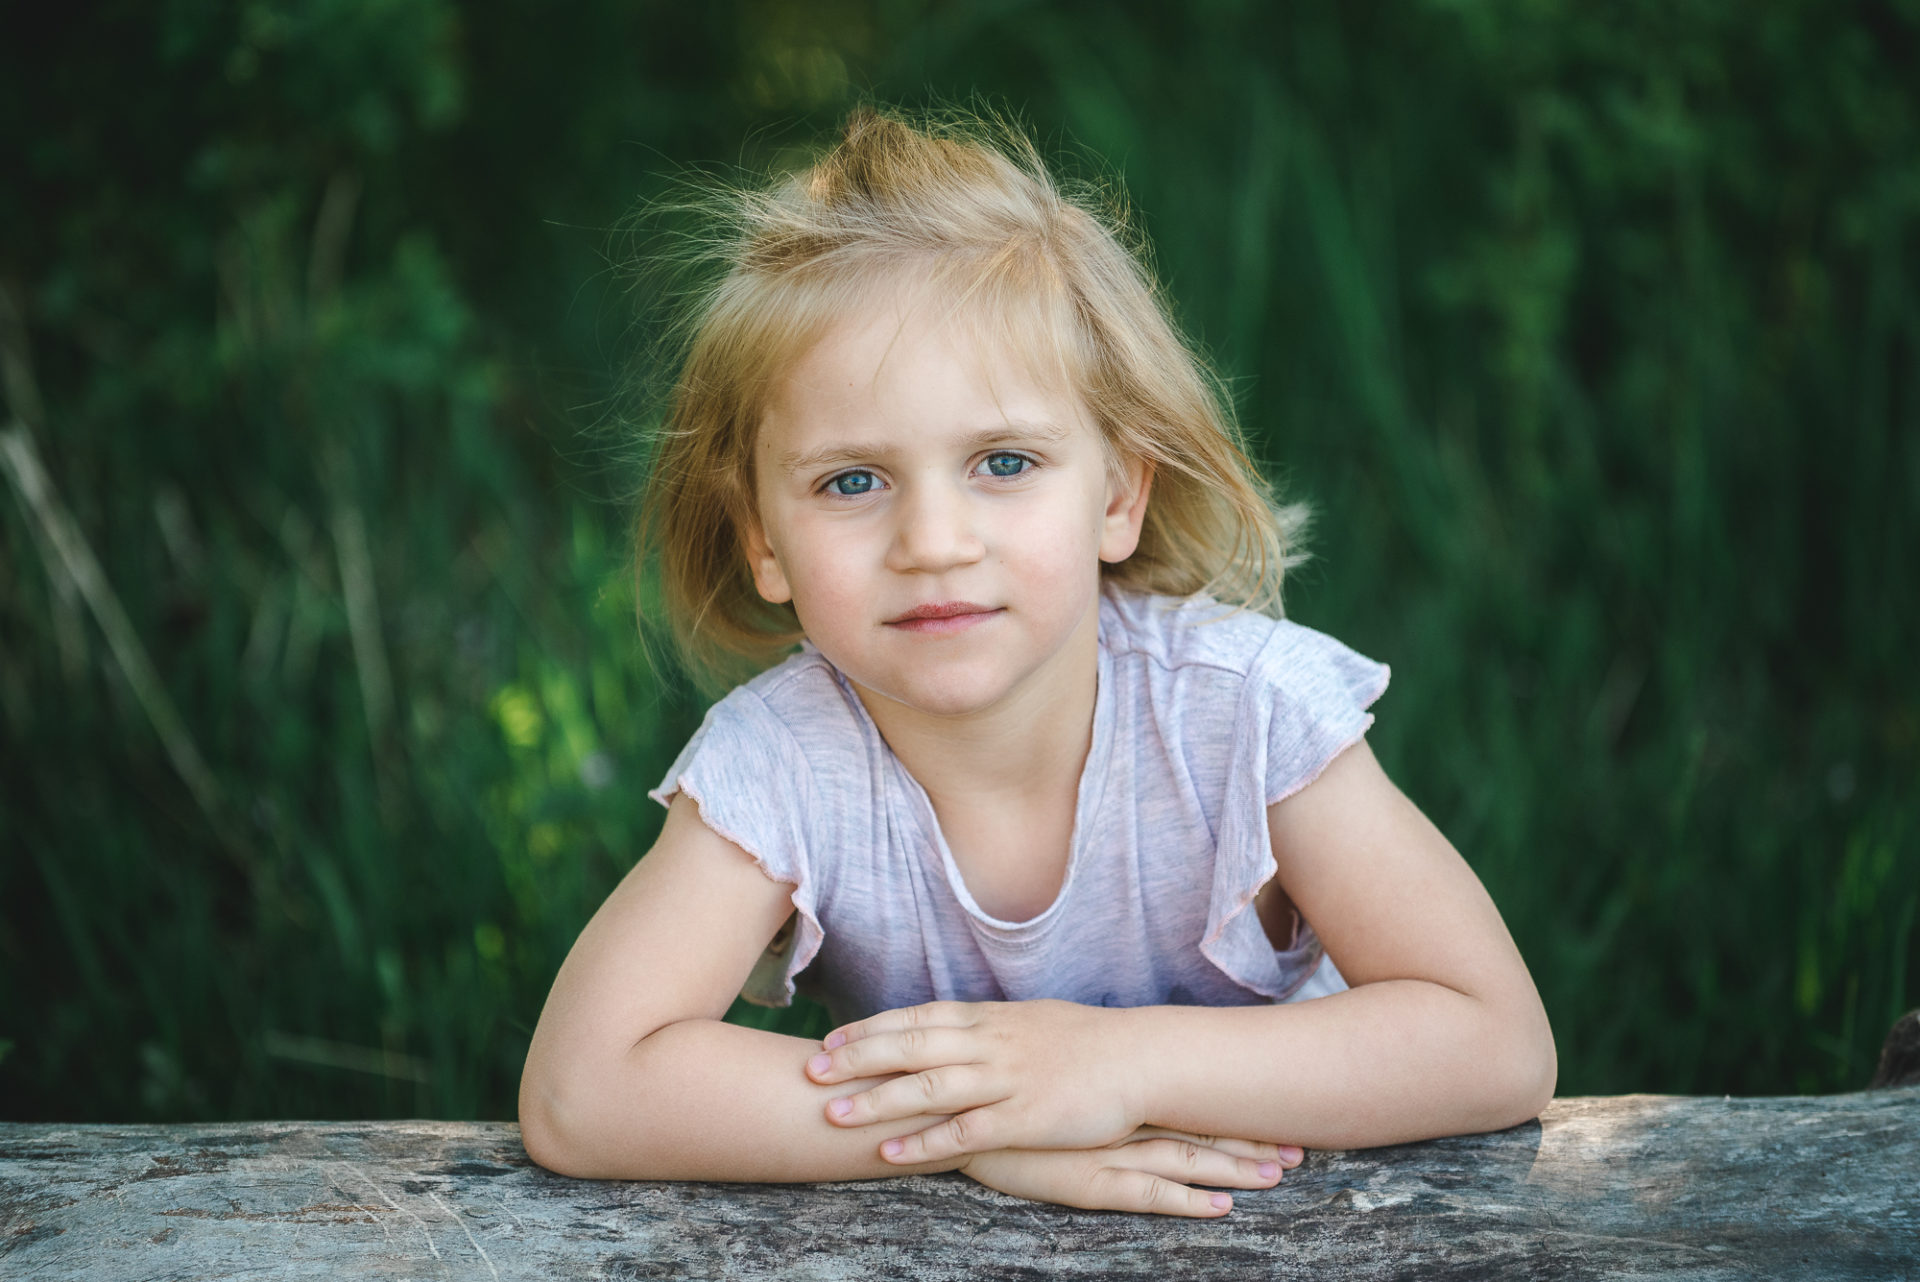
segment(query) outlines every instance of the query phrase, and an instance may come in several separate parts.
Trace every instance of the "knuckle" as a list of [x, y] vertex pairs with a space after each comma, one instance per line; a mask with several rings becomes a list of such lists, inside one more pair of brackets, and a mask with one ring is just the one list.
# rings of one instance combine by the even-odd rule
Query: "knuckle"
[[946, 1085], [946, 1077], [940, 1068], [914, 1074], [913, 1080], [923, 1103], [933, 1103], [938, 1099]]
[[963, 1151], [975, 1151], [993, 1146], [988, 1142], [992, 1128], [991, 1123], [977, 1110], [956, 1115], [947, 1125]]
[[915, 1027], [903, 1030], [898, 1036], [899, 1045], [902, 1051], [911, 1054], [919, 1054], [927, 1048], [927, 1034], [924, 1029]]
[[1180, 1159], [1182, 1167], [1189, 1172], [1198, 1169], [1203, 1156], [1203, 1150], [1201, 1145], [1191, 1142], [1182, 1142], [1180, 1148]]

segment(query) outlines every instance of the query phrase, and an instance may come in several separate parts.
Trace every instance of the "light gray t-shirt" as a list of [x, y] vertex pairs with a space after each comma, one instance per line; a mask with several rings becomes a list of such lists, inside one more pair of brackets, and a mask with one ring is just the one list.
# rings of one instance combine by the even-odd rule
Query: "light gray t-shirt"
[[1386, 688], [1390, 670], [1315, 630], [1196, 598], [1153, 597], [1107, 587], [1100, 602], [1098, 680], [1091, 745], [1081, 778], [1068, 869], [1053, 905], [1027, 922], [1000, 921], [979, 909], [951, 856], [926, 793], [893, 754], [845, 678], [810, 645], [717, 702], [652, 796], [664, 804], [682, 790], [698, 803], [704, 822], [751, 855], [771, 878], [790, 884], [796, 912], [755, 966], [742, 995], [761, 1005], [786, 1005], [797, 990], [825, 1003], [838, 1023], [925, 1001], [1057, 998], [1105, 1006], [1257, 1004], [1323, 995], [1346, 987], [1307, 924], [1301, 922], [1288, 948], [1274, 948], [1251, 905], [1274, 871], [1266, 808], [1305, 786], [1373, 724], [1367, 708]]

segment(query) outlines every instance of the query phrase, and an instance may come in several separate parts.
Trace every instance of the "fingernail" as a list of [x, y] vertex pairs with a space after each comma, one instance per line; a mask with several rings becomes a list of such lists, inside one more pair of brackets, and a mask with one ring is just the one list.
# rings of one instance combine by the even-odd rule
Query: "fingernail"
[[1264, 1179], [1273, 1179], [1279, 1175], [1280, 1169], [1277, 1163], [1271, 1162], [1260, 1162], [1257, 1167], [1258, 1175]]
[[904, 1149], [903, 1141], [894, 1138], [883, 1143], [881, 1147], [882, 1153], [888, 1157], [898, 1157]]
[[817, 1075], [826, 1073], [831, 1067], [832, 1062], [830, 1056], [822, 1053], [811, 1058], [808, 1063], [808, 1070]]
[[1218, 1209], [1225, 1210], [1230, 1208], [1231, 1204], [1231, 1197], [1223, 1193], [1218, 1193], [1213, 1195], [1210, 1199], [1212, 1206]]
[[835, 1049], [845, 1044], [847, 1039], [843, 1032], [835, 1031], [828, 1035], [823, 1044], [826, 1050]]
[[1281, 1146], [1279, 1150], [1279, 1156], [1281, 1160], [1290, 1163], [1298, 1163], [1304, 1159], [1304, 1151], [1300, 1148], [1293, 1146]]
[[843, 1097], [831, 1101], [828, 1107], [835, 1117], [846, 1117], [852, 1110], [852, 1099]]

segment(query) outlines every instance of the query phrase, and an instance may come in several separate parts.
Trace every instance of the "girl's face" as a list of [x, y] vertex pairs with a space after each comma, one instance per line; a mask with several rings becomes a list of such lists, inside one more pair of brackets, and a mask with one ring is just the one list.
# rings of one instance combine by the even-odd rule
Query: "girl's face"
[[927, 319], [928, 308], [896, 303], [866, 310], [831, 330], [789, 374], [759, 428], [753, 454], [759, 526], [742, 531], [757, 589], [769, 602], [791, 602], [808, 637], [860, 690], [936, 716], [965, 716], [1001, 709], [1095, 663], [1100, 561], [1121, 562], [1134, 551], [1147, 501], [1148, 475], [1138, 463], [1114, 469], [1097, 428], [1075, 392], [1037, 383], [1022, 360], [978, 346], [961, 327]]

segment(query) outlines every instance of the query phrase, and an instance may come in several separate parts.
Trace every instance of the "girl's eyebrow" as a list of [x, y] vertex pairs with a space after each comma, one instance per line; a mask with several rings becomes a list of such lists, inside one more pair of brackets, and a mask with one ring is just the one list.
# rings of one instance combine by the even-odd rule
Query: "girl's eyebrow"
[[[796, 473], [834, 465], [873, 461], [889, 455], [896, 447], [892, 445], [872, 445], [857, 443], [839, 443], [805, 451], [784, 451], [776, 457], [776, 464], [785, 473]], [[968, 453], [999, 444], [1031, 442], [1055, 443], [1070, 435], [1070, 427], [1048, 422], [1004, 422], [970, 433], [955, 444]]]

